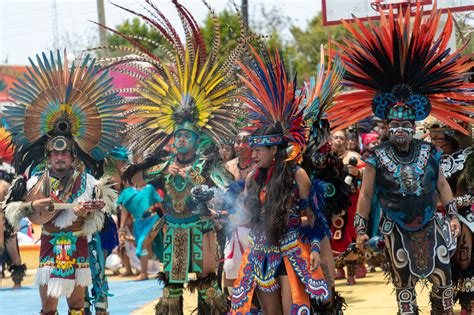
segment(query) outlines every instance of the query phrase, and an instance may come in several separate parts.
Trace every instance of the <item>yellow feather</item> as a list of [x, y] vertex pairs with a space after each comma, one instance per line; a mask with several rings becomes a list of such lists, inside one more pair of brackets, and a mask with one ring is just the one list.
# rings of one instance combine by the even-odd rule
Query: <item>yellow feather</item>
[[196, 86], [195, 85], [195, 81], [196, 75], [198, 68], [199, 52], [196, 52], [196, 54], [195, 58], [191, 75], [190, 82], [190, 87]]
[[182, 85], [182, 92], [185, 94], [187, 94], [189, 90], [188, 83], [190, 63], [189, 47], [186, 47], [185, 59], [184, 72], [184, 76], [182, 80], [181, 79]]
[[141, 96], [153, 102], [158, 105], [161, 104], [162, 100], [161, 98], [157, 98], [156, 96], [151, 94], [146, 91], [144, 91], [140, 90], [139, 93]]
[[148, 80], [146, 83], [147, 87], [151, 90], [158, 93], [159, 94], [163, 96], [165, 96], [167, 91], [166, 92], [163, 88], [152, 81]]
[[206, 87], [206, 93], [209, 94], [210, 94], [210, 93], [219, 83], [223, 81], [223, 79], [225, 78], [221, 77], [219, 78], [218, 78], [212, 82], [212, 84]]
[[206, 72], [207, 67], [208, 69], [209, 62], [209, 58], [205, 63], [201, 70], [200, 69], [199, 75], [196, 82], [199, 84], [201, 84], [203, 78]]
[[208, 71], [206, 76], [203, 82], [202, 83], [203, 86], [206, 86], [213, 77], [214, 72], [215, 72], [219, 65], [217, 62], [210, 70], [211, 71]]
[[153, 77], [162, 87], [166, 92], [169, 90], [169, 85], [165, 82], [167, 81], [164, 81], [162, 77], [156, 74], [154, 74]]

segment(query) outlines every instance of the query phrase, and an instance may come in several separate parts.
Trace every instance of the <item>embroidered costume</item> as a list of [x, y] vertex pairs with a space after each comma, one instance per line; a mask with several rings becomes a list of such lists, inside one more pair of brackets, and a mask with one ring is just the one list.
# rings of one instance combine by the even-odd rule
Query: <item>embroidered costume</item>
[[[30, 220], [39, 220], [42, 225], [40, 256], [40, 263], [36, 278], [36, 285], [47, 287], [47, 294], [52, 298], [70, 297], [76, 287], [86, 287], [91, 284], [91, 274], [87, 238], [102, 228], [105, 214], [101, 211], [93, 211], [84, 216], [76, 216], [74, 209], [75, 205], [97, 199], [103, 199], [108, 210], [113, 209], [116, 195], [107, 185], [97, 182], [95, 178], [83, 170], [85, 168], [97, 177], [103, 173], [102, 162], [106, 154], [118, 140], [116, 136], [121, 124], [117, 119], [119, 98], [116, 93], [111, 93], [111, 84], [106, 72], [99, 73], [99, 68], [88, 54], [81, 62], [74, 61], [69, 69], [67, 58], [58, 51], [56, 56], [51, 52], [49, 58], [44, 54], [36, 57], [36, 63], [31, 60], [31, 68], [24, 78], [20, 80], [10, 92], [16, 104], [7, 106], [4, 115], [16, 146], [17, 169], [21, 175], [28, 170], [31, 176], [26, 183], [23, 177], [19, 177], [13, 184], [7, 197], [5, 210], [7, 219], [16, 229], [22, 217], [29, 216]], [[57, 152], [69, 151], [76, 160], [76, 167], [65, 171], [65, 175], [59, 178], [52, 168], [45, 168], [45, 159], [52, 151]], [[40, 217], [47, 214], [32, 207], [33, 200], [50, 197], [55, 207], [64, 210], [48, 211], [48, 215], [55, 214], [45, 220]], [[82, 309], [73, 311], [84, 313]]]
[[[314, 212], [316, 218], [313, 227], [303, 228], [301, 221], [301, 217], [306, 209], [312, 207], [317, 209], [317, 205], [311, 197], [300, 200], [298, 186], [293, 178], [292, 187], [285, 187], [292, 190], [292, 197], [288, 202], [281, 222], [285, 222], [283, 234], [277, 243], [270, 241], [267, 229], [260, 226], [251, 228], [249, 246], [244, 253], [240, 271], [233, 289], [231, 314], [249, 314], [255, 289], [268, 293], [279, 289], [278, 275], [287, 274], [290, 282], [292, 299], [291, 314], [311, 313], [311, 299], [325, 301], [329, 296], [329, 290], [322, 274], [321, 267], [311, 272], [309, 262], [311, 251], [320, 251], [320, 241], [329, 230], [319, 210]], [[257, 191], [251, 192], [258, 194], [259, 207], [254, 208], [246, 203], [246, 212], [259, 211], [250, 216], [262, 221], [263, 209], [268, 202], [266, 190], [269, 182], [273, 180], [272, 173], [276, 163], [291, 163], [295, 160], [299, 160], [306, 147], [308, 138], [308, 129], [304, 123], [303, 110], [299, 108], [304, 96], [296, 95], [296, 81], [289, 78], [285, 65], [278, 52], [269, 51], [266, 47], [257, 48], [250, 46], [252, 62], [250, 66], [241, 65], [246, 77], [241, 78], [250, 91], [243, 98], [247, 106], [252, 125], [250, 129], [254, 131], [264, 128], [274, 128], [280, 132], [268, 135], [254, 135], [249, 139], [251, 147], [264, 146], [284, 146], [290, 144], [287, 161], [274, 162], [269, 169], [259, 168], [247, 179], [247, 198], [251, 198], [248, 186], [257, 187]], [[291, 173], [292, 178], [299, 167], [295, 167]]]
[[[184, 43], [173, 26], [163, 13], [152, 2], [147, 2], [148, 16], [120, 7], [150, 24], [167, 45], [151, 42], [147, 39], [129, 36], [108, 28], [129, 42], [134, 47], [116, 46], [106, 48], [132, 53], [134, 58], [122, 57], [112, 58], [110, 66], [138, 79], [138, 86], [132, 90], [137, 96], [125, 100], [130, 109], [128, 117], [127, 145], [139, 162], [126, 171], [126, 177], [130, 178], [141, 171], [145, 180], [158, 185], [164, 192], [163, 206], [165, 214], [156, 224], [154, 229], [159, 230], [165, 225], [163, 265], [165, 286], [162, 297], [155, 309], [157, 314], [182, 314], [183, 283], [190, 283], [189, 288], [198, 290], [199, 302], [199, 314], [224, 314], [228, 309], [226, 301], [215, 279], [215, 246], [203, 244], [215, 243], [214, 234], [215, 223], [206, 204], [213, 194], [209, 187], [218, 187], [222, 189], [230, 182], [225, 171], [216, 165], [217, 144], [224, 138], [233, 137], [237, 134], [236, 120], [239, 114], [235, 102], [238, 90], [234, 75], [235, 63], [244, 47], [240, 41], [222, 62], [217, 60], [217, 54], [220, 43], [219, 33], [215, 34], [209, 52], [198, 24], [188, 10], [177, 1], [173, 1], [182, 23], [186, 37]], [[156, 55], [141, 45], [142, 41], [155, 46], [160, 55]], [[190, 280], [189, 273], [197, 273], [197, 280]], [[209, 11], [215, 22], [218, 22], [209, 7]], [[208, 257], [212, 263], [202, 264]]]
[[[304, 114], [305, 120], [310, 127], [308, 146], [303, 156], [302, 166], [307, 172], [310, 177], [312, 194], [315, 198], [316, 207], [321, 210], [325, 224], [329, 221], [336, 233], [331, 233], [328, 229], [324, 235], [331, 241], [332, 255], [335, 251], [333, 244], [334, 240], [340, 241], [346, 233], [342, 229], [345, 223], [343, 218], [347, 218], [347, 209], [349, 205], [349, 187], [342, 179], [342, 161], [330, 151], [330, 146], [327, 141], [330, 134], [330, 127], [326, 116], [328, 110], [334, 104], [334, 100], [341, 90], [341, 81], [344, 74], [344, 68], [338, 55], [326, 62], [324, 49], [321, 44], [321, 61], [317, 69], [317, 75], [304, 83], [303, 92], [305, 96], [304, 103], [305, 110]], [[329, 314], [341, 314], [344, 301], [334, 290], [334, 279], [326, 279], [332, 287], [334, 300], [329, 303], [315, 303], [315, 312]], [[330, 47], [327, 55], [331, 56]], [[333, 216], [339, 219], [333, 220]], [[328, 268], [333, 268], [331, 264]]]
[[[451, 200], [445, 205], [449, 211], [450, 222], [435, 219], [437, 195], [441, 200], [450, 198], [449, 186], [444, 178], [439, 178], [440, 154], [432, 144], [413, 138], [415, 122], [425, 119], [430, 114], [454, 129], [467, 133], [457, 121], [473, 122], [466, 114], [473, 113], [472, 102], [472, 85], [465, 83], [466, 73], [473, 64], [460, 54], [465, 46], [450, 54], [447, 44], [451, 34], [453, 20], [450, 14], [442, 32], [436, 39], [436, 30], [442, 12], [434, 8], [427, 17], [423, 17], [422, 6], [418, 4], [414, 15], [413, 28], [410, 22], [410, 10], [396, 17], [391, 6], [387, 15], [380, 9], [380, 24], [371, 20], [367, 26], [356, 18], [357, 29], [349, 23], [343, 22], [352, 35], [344, 44], [339, 45], [343, 52], [342, 57], [346, 67], [345, 84], [357, 90], [340, 96], [336, 105], [329, 110], [329, 116], [332, 126], [339, 130], [374, 113], [377, 117], [388, 120], [390, 140], [374, 148], [368, 159], [362, 187], [368, 197], [372, 188], [365, 188], [364, 182], [374, 182], [374, 192], [377, 196], [383, 213], [380, 228], [385, 240], [400, 314], [418, 314], [414, 287], [418, 279], [429, 279], [433, 284], [430, 299], [433, 314], [451, 314], [453, 302], [453, 291], [450, 268], [450, 251], [455, 241], [449, 228], [450, 224], [455, 228], [457, 212]], [[367, 235], [371, 199], [361, 194], [354, 223], [359, 240]], [[366, 179], [368, 167], [371, 173]]]
[[[467, 174], [468, 156], [474, 157], [471, 137], [462, 137], [459, 133], [433, 122], [428, 128], [432, 142], [440, 147], [444, 152], [441, 156], [440, 166], [454, 194], [461, 224], [461, 233], [451, 267], [453, 279], [456, 286], [457, 292], [454, 297], [459, 300], [463, 312], [469, 313], [474, 308], [474, 290], [471, 289], [473, 284], [474, 272], [473, 246], [472, 237], [474, 230], [474, 215], [472, 211], [473, 198], [472, 197], [472, 189], [469, 188], [465, 179]], [[462, 140], [466, 140], [468, 147], [464, 148]], [[444, 209], [437, 209], [444, 213]]]
[[[14, 284], [14, 288], [20, 288], [22, 280], [26, 274], [27, 267], [26, 264], [21, 264], [21, 258], [19, 250], [17, 234], [12, 228], [7, 219], [6, 221], [3, 206], [0, 209], [0, 264], [11, 273], [11, 278]], [[11, 142], [11, 134], [2, 126], [0, 130], [0, 180], [7, 182], [10, 186], [15, 174], [15, 169], [11, 166], [14, 152], [14, 146]]]

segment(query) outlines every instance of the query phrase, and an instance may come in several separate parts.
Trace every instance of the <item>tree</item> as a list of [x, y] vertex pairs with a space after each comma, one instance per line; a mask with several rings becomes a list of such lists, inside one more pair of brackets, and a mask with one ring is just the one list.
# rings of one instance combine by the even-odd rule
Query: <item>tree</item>
[[[229, 10], [225, 9], [219, 13], [215, 16], [219, 25], [219, 30], [221, 43], [220, 48], [218, 54], [219, 57], [224, 58], [237, 46], [240, 35], [240, 29], [241, 17], [237, 13], [233, 13]], [[209, 53], [212, 46], [212, 42], [214, 37], [215, 29], [214, 24], [215, 22], [210, 14], [208, 14], [200, 28], [206, 43], [207, 51]]]
[[455, 25], [456, 33], [456, 43], [457, 47], [467, 42], [469, 42], [463, 54], [472, 54], [474, 51], [474, 41], [471, 40], [472, 36], [474, 33], [474, 14], [471, 10], [467, 12], [457, 13], [453, 15]]
[[[117, 31], [126, 35], [132, 35], [142, 37], [155, 42], [159, 43], [163, 45], [168, 46], [166, 42], [159, 33], [158, 31], [157, 31], [149, 25], [141, 21], [139, 18], [136, 17], [131, 20], [128, 19], [115, 27]], [[109, 46], [123, 46], [134, 47], [128, 41], [119, 35], [113, 33], [109, 33], [107, 40]], [[164, 55], [161, 49], [157, 48], [155, 45], [148, 41], [138, 40], [144, 47], [151, 51], [159, 57], [163, 57]], [[117, 52], [116, 55], [125, 54], [124, 52]]]
[[[288, 47], [290, 55], [293, 55], [292, 60], [300, 80], [306, 79], [315, 74], [320, 60], [320, 47], [322, 43], [326, 49], [328, 46], [329, 34], [332, 41], [342, 42], [341, 39], [348, 33], [342, 25], [325, 27], [323, 25], [322, 13], [321, 12], [311, 20], [308, 25], [306, 30], [302, 30], [301, 28], [295, 26], [291, 27], [290, 31], [294, 40], [293, 44]], [[333, 44], [331, 44], [331, 47], [335, 52], [337, 47]]]

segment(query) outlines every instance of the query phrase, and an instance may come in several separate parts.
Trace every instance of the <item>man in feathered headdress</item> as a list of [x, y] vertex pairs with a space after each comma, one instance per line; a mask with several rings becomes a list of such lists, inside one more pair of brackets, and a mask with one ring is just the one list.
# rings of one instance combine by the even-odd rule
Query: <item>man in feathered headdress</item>
[[[363, 243], [368, 239], [367, 232], [372, 196], [377, 193], [383, 213], [380, 228], [385, 239], [400, 314], [419, 314], [416, 302], [415, 284], [420, 279], [427, 279], [433, 283], [430, 299], [433, 314], [452, 314], [453, 298], [453, 289], [450, 266], [450, 255], [460, 231], [457, 208], [450, 187], [439, 166], [441, 153], [431, 144], [414, 138], [415, 122], [425, 119], [430, 114], [461, 132], [467, 133], [453, 118], [465, 121], [473, 121], [466, 114], [472, 113], [472, 85], [465, 83], [466, 72], [471, 66], [467, 57], [460, 57], [463, 47], [451, 54], [447, 46], [453, 24], [450, 14], [443, 31], [436, 39], [436, 30], [442, 12], [434, 8], [429, 16], [423, 18], [421, 5], [417, 6], [412, 27], [410, 23], [410, 10], [401, 16], [396, 17], [391, 7], [387, 16], [381, 11], [381, 23], [370, 22], [368, 26], [356, 19], [358, 30], [348, 23], [344, 23], [354, 38], [347, 38], [346, 45], [340, 45], [346, 67], [345, 83], [358, 90], [340, 96], [338, 105], [331, 109], [329, 115], [336, 129], [342, 128], [368, 116], [373, 111], [375, 115], [388, 121], [389, 140], [374, 148], [367, 160], [355, 220], [358, 247], [363, 248]], [[448, 218], [445, 222], [435, 217], [437, 197], [443, 203]]]
[[6, 200], [5, 211], [8, 221], [17, 229], [22, 217], [27, 217], [34, 223], [42, 225], [40, 264], [36, 276], [36, 283], [39, 287], [42, 307], [41, 314], [57, 314], [58, 299], [63, 296], [67, 298], [70, 314], [84, 314], [83, 304], [86, 287], [91, 284], [87, 237], [101, 229], [104, 221], [103, 207], [113, 208], [116, 194], [87, 173], [84, 169], [99, 177], [102, 172], [102, 160], [117, 141], [116, 135], [121, 125], [117, 119], [119, 97], [114, 93], [110, 93], [111, 85], [106, 73], [99, 74], [99, 67], [87, 56], [80, 62], [73, 62], [70, 68], [66, 59], [58, 52], [55, 57], [52, 51], [49, 58], [44, 54], [37, 57], [37, 63], [31, 62], [31, 68], [26, 76], [17, 83], [11, 92], [15, 105], [7, 106], [4, 115], [16, 146], [16, 168], [19, 174], [27, 173], [32, 175], [27, 182], [21, 175], [13, 183]]
[[[27, 264], [22, 264], [18, 244], [18, 239], [16, 231], [13, 231], [11, 226], [5, 218], [3, 208], [0, 208], [0, 261], [5, 271], [5, 266], [8, 265], [8, 270], [11, 274], [11, 278], [14, 283], [13, 289], [21, 288], [21, 283], [26, 273]], [[14, 152], [14, 147], [11, 142], [11, 134], [2, 126], [0, 129], [0, 202], [4, 201], [15, 173], [15, 171], [11, 164]]]
[[462, 308], [462, 312], [468, 313], [473, 311], [474, 303], [474, 292], [472, 289], [474, 273], [474, 261], [472, 253], [473, 247], [474, 225], [474, 216], [471, 209], [473, 202], [472, 192], [465, 180], [468, 156], [473, 154], [472, 141], [472, 136], [463, 135], [440, 123], [433, 120], [426, 124], [428, 129], [431, 141], [439, 149], [444, 152], [440, 159], [440, 167], [444, 174], [450, 186], [456, 201], [456, 205], [458, 209], [461, 228], [457, 249], [453, 256], [452, 271], [453, 279], [458, 288], [457, 298], [458, 298]]
[[[112, 67], [127, 64], [125, 72], [137, 78], [140, 84], [133, 90], [138, 96], [126, 100], [131, 108], [129, 117], [128, 146], [138, 161], [144, 162], [131, 166], [126, 173], [126, 177], [137, 179], [142, 175], [144, 180], [159, 185], [165, 192], [164, 209], [166, 215], [155, 224], [155, 230], [159, 230], [166, 224], [166, 233], [164, 237], [164, 275], [165, 286], [161, 300], [156, 306], [156, 314], [182, 314], [183, 287], [186, 282], [192, 291], [197, 289], [199, 301], [198, 308], [200, 314], [225, 314], [228, 308], [227, 302], [216, 281], [216, 258], [215, 221], [206, 205], [213, 192], [203, 185], [224, 188], [228, 182], [228, 177], [222, 167], [217, 167], [218, 153], [216, 144], [223, 138], [235, 136], [238, 113], [235, 109], [237, 89], [234, 75], [235, 63], [242, 49], [240, 42], [223, 62], [218, 62], [219, 33], [216, 34], [209, 54], [203, 36], [191, 13], [177, 1], [173, 1], [180, 17], [186, 36], [184, 44], [173, 26], [164, 15], [151, 1], [147, 1], [148, 16], [122, 8], [148, 22], [161, 36], [166, 43], [162, 45], [145, 39], [128, 36], [111, 29], [130, 43], [133, 48], [122, 46], [109, 48], [127, 51], [134, 56], [112, 59]], [[144, 47], [142, 41], [152, 44], [166, 57], [158, 57]], [[190, 280], [189, 273], [197, 273], [197, 280]], [[172, 144], [171, 152], [165, 151]]]

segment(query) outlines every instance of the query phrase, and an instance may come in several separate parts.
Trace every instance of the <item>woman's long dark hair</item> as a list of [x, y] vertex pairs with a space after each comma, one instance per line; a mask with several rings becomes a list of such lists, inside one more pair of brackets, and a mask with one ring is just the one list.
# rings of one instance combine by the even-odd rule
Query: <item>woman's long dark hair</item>
[[[257, 178], [252, 178], [248, 184], [245, 200], [245, 204], [249, 212], [249, 216], [250, 228], [257, 233], [263, 230], [270, 243], [275, 244], [279, 244], [286, 227], [286, 215], [288, 210], [290, 198], [292, 197], [293, 179], [293, 166], [291, 162], [285, 162], [288, 157], [287, 150], [287, 145], [279, 145], [275, 157], [275, 163], [272, 174], [267, 185], [265, 203], [261, 206], [259, 195], [265, 184], [268, 170], [264, 169], [257, 170], [258, 174]], [[276, 127], [264, 127], [256, 130], [252, 135], [255, 136], [282, 134]]]

